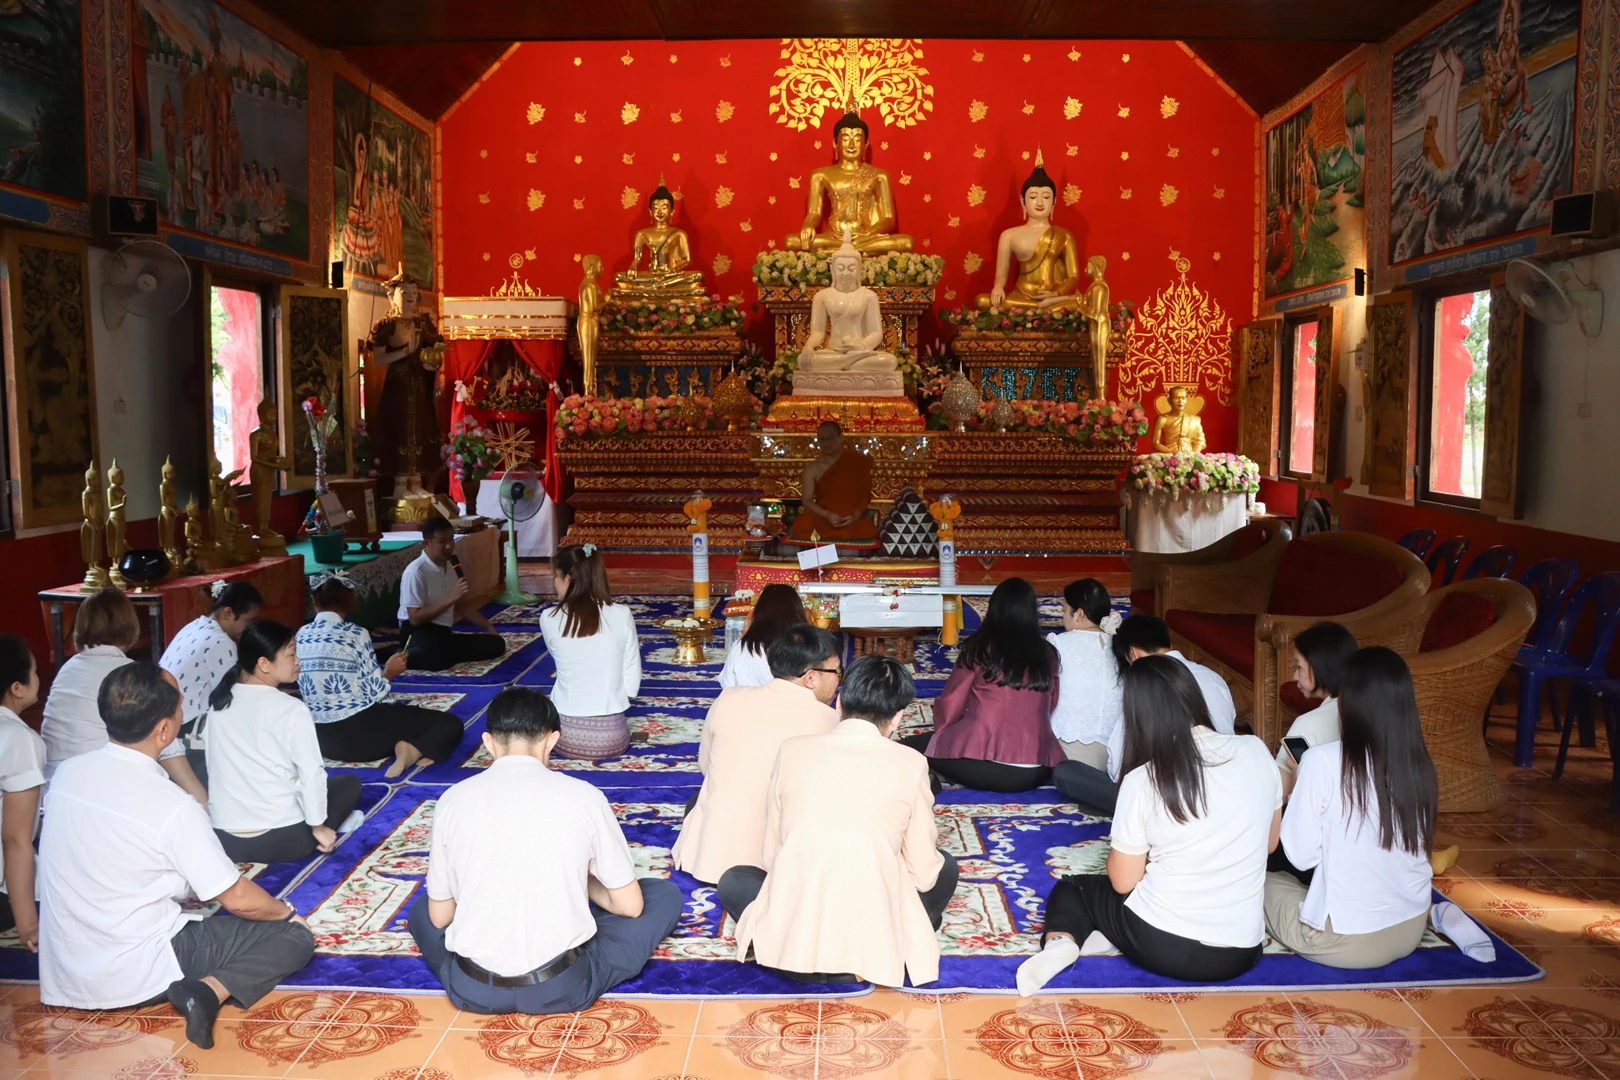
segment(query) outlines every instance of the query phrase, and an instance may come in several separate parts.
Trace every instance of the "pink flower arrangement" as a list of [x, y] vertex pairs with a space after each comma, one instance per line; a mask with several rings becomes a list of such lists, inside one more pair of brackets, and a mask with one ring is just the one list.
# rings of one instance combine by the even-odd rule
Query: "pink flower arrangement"
[[[1147, 432], [1147, 416], [1141, 406], [1133, 402], [1109, 402], [1100, 400], [1083, 403], [1028, 399], [1009, 402], [1014, 412], [1014, 419], [1007, 431], [1045, 431], [1063, 435], [1089, 446], [1099, 447], [1130, 444]], [[994, 401], [982, 401], [977, 416], [968, 420], [966, 425], [969, 430], [989, 429], [988, 417]], [[929, 411], [930, 427], [948, 428], [948, 421], [940, 404], [934, 404]]]
[[[688, 426], [681, 413], [687, 399], [683, 397], [607, 398], [575, 394], [564, 399], [557, 410], [556, 427], [559, 442], [572, 438], [589, 438], [684, 430]], [[710, 398], [696, 395], [694, 399], [702, 410], [701, 430], [725, 426], [723, 421], [716, 418]], [[763, 408], [758, 398], [752, 398], [752, 422], [756, 422]]]

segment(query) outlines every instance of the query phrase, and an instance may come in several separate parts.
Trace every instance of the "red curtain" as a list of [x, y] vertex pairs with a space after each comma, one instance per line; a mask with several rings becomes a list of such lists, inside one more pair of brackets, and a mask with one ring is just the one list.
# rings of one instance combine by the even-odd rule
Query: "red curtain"
[[[440, 371], [441, 389], [451, 400], [451, 426], [460, 421], [466, 412], [466, 405], [455, 396], [456, 381], [469, 382], [484, 365], [495, 348], [496, 341], [492, 339], [465, 339], [449, 342]], [[450, 492], [452, 499], [461, 500], [465, 497], [458, 479], [451, 477]], [[475, 508], [469, 507], [469, 512], [476, 512]]]
[[518, 354], [529, 367], [549, 385], [544, 435], [545, 457], [543, 486], [549, 497], [555, 502], [561, 499], [563, 478], [561, 466], [556, 457], [555, 419], [559, 401], [556, 385], [564, 358], [564, 342], [556, 339], [514, 339], [512, 343]]

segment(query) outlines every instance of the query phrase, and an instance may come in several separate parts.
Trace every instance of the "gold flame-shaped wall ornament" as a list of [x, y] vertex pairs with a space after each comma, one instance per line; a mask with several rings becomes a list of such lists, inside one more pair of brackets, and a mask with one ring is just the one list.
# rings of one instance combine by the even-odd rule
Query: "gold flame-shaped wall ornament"
[[1187, 280], [1190, 260], [1178, 256], [1175, 264], [1181, 280], [1160, 291], [1140, 307], [1127, 335], [1127, 355], [1117, 369], [1119, 399], [1142, 400], [1153, 390], [1173, 384], [1206, 388], [1224, 405], [1229, 403], [1232, 391], [1232, 352], [1231, 319], [1212, 296]]
[[813, 38], [809, 39], [784, 39], [780, 56], [784, 63], [773, 74], [779, 81], [770, 86], [770, 112], [781, 123], [800, 131], [821, 124], [827, 111], [876, 109], [884, 124], [902, 128], [917, 125], [934, 109], [934, 87], [923, 80], [929, 71], [920, 65], [923, 55], [920, 39]]

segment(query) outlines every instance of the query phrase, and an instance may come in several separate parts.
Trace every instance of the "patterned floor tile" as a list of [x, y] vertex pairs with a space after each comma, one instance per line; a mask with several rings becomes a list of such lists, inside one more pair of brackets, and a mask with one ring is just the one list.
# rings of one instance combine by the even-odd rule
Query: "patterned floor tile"
[[[510, 1075], [513, 1070], [530, 1075], [547, 1075], [552, 1068], [565, 1075], [625, 1064], [660, 1046], [683, 1045], [688, 1041], [692, 1025], [689, 1019], [683, 1025], [660, 1020], [648, 1006], [659, 1003], [605, 1001], [582, 1013], [547, 1016], [502, 1016], [477, 1018], [476, 1026], [450, 1028], [428, 1062], [451, 1072], [460, 1080], [467, 1080], [462, 1070], [472, 1070], [467, 1076]], [[456, 1022], [466, 1023], [467, 1013]]]

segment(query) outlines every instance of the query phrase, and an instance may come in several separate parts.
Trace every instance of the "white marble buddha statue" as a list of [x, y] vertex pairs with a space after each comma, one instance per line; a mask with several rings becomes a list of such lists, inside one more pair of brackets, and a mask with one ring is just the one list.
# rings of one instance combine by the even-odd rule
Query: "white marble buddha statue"
[[861, 285], [862, 257], [851, 241], [849, 226], [844, 227], [844, 243], [830, 259], [832, 286], [817, 291], [812, 301], [808, 336], [799, 356], [794, 383], [795, 393], [892, 396], [904, 392], [896, 356], [882, 349], [883, 327], [880, 306], [875, 292]]

